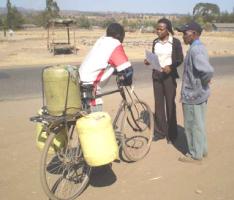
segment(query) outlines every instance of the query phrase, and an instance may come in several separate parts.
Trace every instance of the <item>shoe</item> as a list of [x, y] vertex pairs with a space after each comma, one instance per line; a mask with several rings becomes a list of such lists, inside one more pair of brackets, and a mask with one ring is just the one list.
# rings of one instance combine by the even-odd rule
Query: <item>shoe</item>
[[167, 144], [174, 144], [176, 139], [173, 139], [168, 137], [166, 138], [167, 140]]
[[157, 141], [165, 138], [165, 136], [161, 135], [156, 133], [155, 135], [154, 133], [153, 140], [153, 141]]
[[207, 158], [208, 157], [208, 153], [204, 153], [206, 154], [203, 154], [203, 158]]
[[176, 138], [171, 138], [167, 137], [167, 144], [173, 144], [173, 146], [176, 142]]
[[192, 163], [201, 164], [202, 163], [202, 159], [195, 159], [190, 156], [185, 156], [187, 155], [180, 157], [179, 156], [178, 160], [185, 163]]
[[172, 144], [174, 143], [170, 140], [167, 140], [167, 144]]

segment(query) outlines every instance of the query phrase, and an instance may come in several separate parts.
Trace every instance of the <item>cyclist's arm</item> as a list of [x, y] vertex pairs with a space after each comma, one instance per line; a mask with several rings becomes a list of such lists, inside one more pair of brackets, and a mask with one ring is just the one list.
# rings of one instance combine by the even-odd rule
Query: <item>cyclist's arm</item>
[[112, 66], [119, 72], [131, 66], [131, 63], [128, 61], [128, 57], [127, 57], [123, 48], [122, 44], [121, 44], [115, 48], [110, 57], [108, 63]]
[[127, 57], [124, 51], [122, 44], [117, 47], [116, 48], [113, 52], [109, 60], [109, 64], [111, 64], [115, 69], [115, 70], [114, 74], [118, 74], [122, 80], [124, 85], [131, 85], [132, 83], [133, 69], [130, 62], [129, 62]]

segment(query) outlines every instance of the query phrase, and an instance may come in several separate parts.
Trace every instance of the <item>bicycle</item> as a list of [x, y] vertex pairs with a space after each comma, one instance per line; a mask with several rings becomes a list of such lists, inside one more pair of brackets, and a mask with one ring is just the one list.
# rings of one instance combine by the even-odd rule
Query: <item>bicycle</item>
[[116, 114], [113, 121], [113, 127], [115, 131], [117, 141], [119, 142], [119, 146], [123, 151], [124, 154], [128, 161], [133, 162], [137, 161], [145, 157], [149, 150], [152, 141], [154, 130], [154, 123], [153, 114], [148, 104], [140, 100], [137, 95], [131, 87], [121, 85], [121, 81], [120, 81], [117, 76], [116, 80], [118, 89], [101, 94], [96, 96], [97, 98], [115, 93], [120, 93], [122, 99]]
[[[75, 199], [84, 191], [88, 184], [92, 168], [87, 165], [83, 157], [78, 135], [75, 132], [75, 128], [76, 120], [88, 113], [86, 101], [83, 100], [83, 107], [87, 110], [82, 110], [72, 115], [65, 115], [57, 117], [49, 115], [45, 108], [41, 116], [31, 117], [31, 121], [43, 123], [44, 130], [48, 135], [41, 157], [40, 168], [40, 177], [42, 186], [44, 191], [51, 200], [71, 200]], [[119, 107], [113, 122], [113, 126], [120, 149], [124, 154], [128, 161], [133, 162], [144, 158], [149, 151], [154, 129], [154, 124], [153, 115], [148, 105], [139, 99], [135, 92], [129, 87], [123, 86], [117, 76], [117, 89], [94, 96], [97, 98], [119, 92], [121, 94], [122, 100]], [[61, 147], [57, 147], [55, 143], [56, 135], [62, 130], [66, 132], [66, 140], [65, 145]]]

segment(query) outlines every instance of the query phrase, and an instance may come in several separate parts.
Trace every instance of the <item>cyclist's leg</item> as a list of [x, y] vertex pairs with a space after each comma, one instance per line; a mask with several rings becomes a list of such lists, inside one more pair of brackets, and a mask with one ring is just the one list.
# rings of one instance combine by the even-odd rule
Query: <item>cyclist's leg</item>
[[92, 112], [99, 112], [103, 110], [103, 108], [102, 104], [98, 104], [94, 106], [90, 106], [91, 113]]

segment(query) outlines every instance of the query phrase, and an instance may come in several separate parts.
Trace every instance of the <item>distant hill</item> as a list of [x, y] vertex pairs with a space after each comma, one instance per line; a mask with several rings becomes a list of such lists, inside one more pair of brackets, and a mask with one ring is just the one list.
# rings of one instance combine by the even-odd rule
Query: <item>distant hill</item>
[[[23, 14], [36, 13], [41, 12], [41, 10], [29, 9], [28, 9], [21, 7], [16, 7], [18, 11], [22, 13]], [[4, 7], [0, 7], [0, 14], [6, 14], [7, 13], [7, 9]]]
[[[60, 12], [62, 16], [77, 16], [81, 15], [96, 16], [117, 16], [123, 16], [125, 15], [129, 17], [138, 17], [142, 15], [157, 16], [181, 16], [184, 14], [174, 14], [156, 13], [137, 13], [119, 12], [94, 12], [88, 11], [70, 10], [61, 10]], [[28, 9], [21, 7], [16, 7], [18, 11], [22, 13], [23, 14], [28, 14], [37, 13], [43, 11], [43, 10]], [[7, 9], [4, 7], [0, 7], [0, 14], [5, 14], [7, 13]]]

